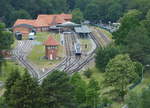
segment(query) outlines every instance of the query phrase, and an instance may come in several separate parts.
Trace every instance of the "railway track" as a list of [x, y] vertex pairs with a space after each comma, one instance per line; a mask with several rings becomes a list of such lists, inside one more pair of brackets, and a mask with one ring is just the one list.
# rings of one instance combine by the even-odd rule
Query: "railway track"
[[107, 45], [111, 43], [111, 40], [104, 34], [99, 30], [95, 29], [95, 30], [103, 40], [103, 42]]
[[44, 74], [39, 78], [38, 79], [39, 82], [43, 82], [42, 81], [45, 77], [51, 73], [56, 70], [60, 70], [58, 69], [62, 68], [62, 65], [63, 67], [67, 58], [64, 59], [64, 60], [54, 67], [50, 70]]
[[[77, 57], [75, 56], [75, 43], [77, 43], [78, 40], [77, 40], [77, 35], [76, 36], [74, 32], [70, 35], [71, 38], [70, 39], [71, 39], [70, 41], [68, 41], [68, 44], [70, 42], [72, 43], [72, 57], [71, 57], [71, 61], [69, 64], [63, 71], [67, 72], [68, 73], [75, 65], [79, 64], [79, 62], [81, 62], [82, 59], [82, 57]], [[73, 40], [71, 41], [71, 40]]]
[[79, 62], [77, 63], [79, 63], [78, 67], [77, 67], [74, 69], [68, 72], [68, 74], [72, 74], [79, 71], [92, 60], [94, 59], [95, 53], [97, 48], [101, 47], [99, 42], [97, 38], [91, 33], [90, 34], [91, 39], [92, 38], [96, 45], [96, 49], [93, 50], [93, 52], [90, 52], [92, 53], [87, 56], [86, 57], [85, 59]]
[[22, 63], [28, 70], [31, 76], [35, 78], [38, 78], [38, 75], [32, 66], [27, 63], [29, 62], [25, 62], [27, 61], [22, 57], [20, 57], [16, 56], [16, 59]]
[[[94, 59], [96, 49], [92, 50], [94, 51], [92, 52], [88, 55], [84, 57], [79, 58], [81, 57], [76, 58], [74, 52], [73, 53], [74, 49], [74, 45], [77, 41], [77, 36], [76, 38], [75, 34], [71, 34], [73, 35], [66, 35], [64, 36], [64, 40], [66, 51], [66, 57], [58, 64], [54, 67], [52, 68], [42, 75], [38, 75], [38, 73], [26, 59], [27, 54], [28, 54], [28, 50], [31, 48], [29, 43], [28, 42], [24, 42], [24, 44], [19, 44], [16, 48], [14, 52], [16, 54], [14, 54], [17, 60], [28, 69], [30, 73], [33, 77], [38, 78], [38, 81], [41, 82], [42, 82], [45, 77], [49, 74], [56, 70], [61, 70], [67, 72], [69, 74], [74, 74], [72, 73], [77, 72], [79, 71], [92, 60]], [[101, 47], [99, 42], [97, 38], [91, 33], [90, 36], [93, 40], [96, 45], [96, 48]], [[26, 53], [24, 53], [25, 51]]]
[[37, 78], [39, 77], [37, 72], [36, 71], [32, 66], [30, 63], [29, 65], [29, 63], [26, 59], [26, 57], [32, 48], [31, 49], [32, 45], [32, 42], [34, 42], [30, 40], [26, 40], [24, 41], [20, 41], [16, 42], [18, 43], [17, 47], [12, 51], [14, 52], [12, 52], [17, 61], [19, 61], [23, 66], [27, 68], [31, 76]]

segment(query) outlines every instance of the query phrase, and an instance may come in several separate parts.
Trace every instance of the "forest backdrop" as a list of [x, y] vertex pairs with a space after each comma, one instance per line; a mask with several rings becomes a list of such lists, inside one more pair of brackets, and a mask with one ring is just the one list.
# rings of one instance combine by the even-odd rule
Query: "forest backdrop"
[[38, 14], [45, 14], [64, 13], [71, 13], [75, 9], [80, 9], [80, 10], [83, 15], [85, 19], [95, 22], [100, 22], [100, 20], [106, 23], [109, 21], [113, 22], [118, 21], [119, 18], [126, 12], [131, 9], [137, 9], [143, 12], [143, 14], [146, 14], [150, 6], [150, 4], [149, 0], [14, 0], [0, 0], [0, 20], [4, 21], [6, 23], [7, 27], [11, 27], [16, 19], [21, 18], [36, 18]]

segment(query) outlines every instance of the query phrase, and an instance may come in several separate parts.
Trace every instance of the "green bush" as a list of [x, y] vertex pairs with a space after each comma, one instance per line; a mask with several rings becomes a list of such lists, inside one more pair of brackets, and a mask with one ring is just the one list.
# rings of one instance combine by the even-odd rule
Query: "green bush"
[[84, 70], [84, 75], [88, 78], [90, 78], [92, 75], [92, 73], [90, 69], [89, 69], [85, 71]]

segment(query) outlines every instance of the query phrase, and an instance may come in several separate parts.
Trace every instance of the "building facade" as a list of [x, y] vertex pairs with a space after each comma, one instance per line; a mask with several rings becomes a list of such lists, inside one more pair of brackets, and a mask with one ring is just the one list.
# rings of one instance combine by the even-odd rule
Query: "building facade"
[[50, 36], [49, 36], [47, 40], [44, 42], [45, 48], [45, 57], [49, 60], [55, 60], [57, 58], [58, 48], [59, 44], [55, 39]]

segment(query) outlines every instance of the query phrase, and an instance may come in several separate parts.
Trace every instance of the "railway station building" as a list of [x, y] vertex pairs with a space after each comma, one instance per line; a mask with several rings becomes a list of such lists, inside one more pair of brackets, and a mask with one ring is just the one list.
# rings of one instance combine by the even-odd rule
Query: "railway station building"
[[81, 27], [75, 27], [74, 29], [77, 34], [82, 38], [88, 38], [88, 37], [91, 32], [89, 28], [87, 27], [89, 26], [83, 25], [79, 26]]
[[35, 30], [37, 32], [46, 32], [52, 30], [50, 29], [59, 24], [63, 24], [64, 23], [72, 20], [72, 16], [71, 14], [67, 14], [61, 13], [63, 14], [54, 14], [48, 15], [46, 14], [38, 15], [37, 19], [30, 20], [28, 19], [18, 19], [15, 23], [12, 28], [14, 33], [17, 32], [19, 32], [23, 34], [23, 35], [27, 35], [33, 30]]
[[55, 60], [56, 59], [58, 50], [59, 42], [58, 42], [51, 36], [49, 36], [47, 40], [44, 42], [45, 48], [45, 58], [49, 60]]

